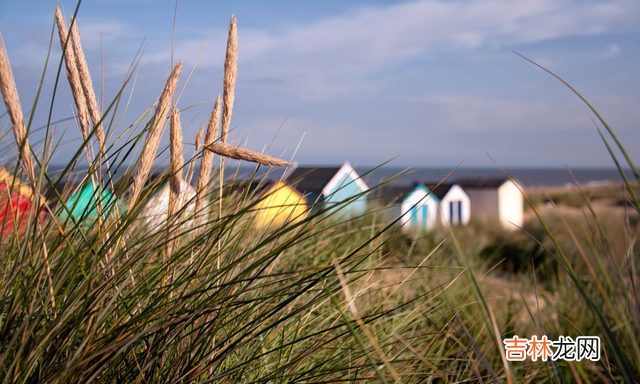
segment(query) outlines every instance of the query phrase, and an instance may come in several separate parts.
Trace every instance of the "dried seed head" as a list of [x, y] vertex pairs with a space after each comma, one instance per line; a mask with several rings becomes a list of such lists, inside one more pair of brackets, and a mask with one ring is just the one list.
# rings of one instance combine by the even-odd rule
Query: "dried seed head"
[[21, 152], [22, 165], [33, 186], [35, 187], [35, 178], [30, 148], [24, 123], [24, 119], [13, 75], [11, 70], [9, 61], [1, 34], [0, 35], [0, 90], [13, 126], [13, 131], [16, 142]]
[[169, 221], [171, 221], [176, 212], [180, 210], [181, 191], [182, 179], [182, 170], [184, 166], [182, 139], [182, 133], [180, 121], [180, 113], [177, 107], [174, 106], [171, 113], [170, 136], [170, 153], [172, 173], [170, 184], [169, 212], [168, 213]]
[[[196, 202], [196, 225], [198, 224], [200, 213], [205, 201], [206, 192], [210, 179], [210, 174], [212, 169], [214, 153], [211, 151], [205, 150], [202, 154], [198, 179]], [[217, 96], [207, 129], [203, 146], [205, 148], [215, 142], [219, 127], [221, 102], [220, 95]]]
[[249, 161], [268, 166], [291, 166], [291, 163], [274, 157], [241, 147], [237, 147], [227, 143], [215, 143], [206, 147], [204, 147], [221, 156], [227, 157], [239, 160]]
[[77, 26], [77, 21], [73, 19], [71, 29], [71, 40], [76, 61], [76, 63], [82, 88], [86, 99], [89, 113], [94, 125], [97, 124], [96, 129], [96, 134], [101, 150], [104, 151], [105, 136], [102, 124], [98, 124], [101, 119], [93, 86], [91, 77], [88, 68], [86, 60], [82, 47], [79, 32]]
[[89, 126], [89, 115], [86, 100], [77, 67], [76, 58], [72, 41], [68, 39], [67, 27], [63, 16], [58, 6], [55, 6], [55, 16], [58, 29], [61, 47], [64, 53], [67, 76], [69, 81], [76, 106], [78, 110], [78, 116], [84, 140], [89, 136], [90, 129]]
[[138, 163], [138, 167], [134, 176], [131, 199], [129, 209], [131, 210], [136, 203], [145, 181], [151, 168], [158, 148], [167, 114], [170, 108], [182, 67], [182, 62], [178, 62], [173, 69], [166, 83], [157, 105], [154, 115], [149, 125], [149, 131], [146, 138], [145, 145]]
[[237, 75], [238, 49], [237, 32], [237, 26], [235, 16], [232, 16], [229, 29], [229, 33], [227, 45], [223, 88], [223, 101], [222, 126], [221, 141], [226, 144], [228, 135], [234, 100], [234, 92]]

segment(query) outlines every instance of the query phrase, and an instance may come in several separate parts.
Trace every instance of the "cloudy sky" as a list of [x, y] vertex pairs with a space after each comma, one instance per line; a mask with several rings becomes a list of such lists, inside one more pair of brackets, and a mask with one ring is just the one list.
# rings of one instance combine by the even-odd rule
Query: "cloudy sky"
[[[178, 104], [184, 110], [182, 118], [185, 140], [191, 140], [209, 114], [217, 94], [222, 92], [223, 62], [229, 19], [235, 13], [239, 30], [239, 72], [231, 135], [233, 142], [261, 151], [277, 136], [268, 153], [289, 159], [294, 154], [300, 164], [338, 164], [348, 159], [352, 164], [375, 165], [393, 158], [394, 166], [452, 166], [462, 162], [465, 167], [493, 166], [486, 152], [504, 167], [609, 167], [613, 165], [590, 119], [587, 107], [557, 80], [513, 53], [519, 52], [560, 75], [590, 100], [618, 135], [636, 162], [640, 162], [640, 2], [623, 0], [603, 1], [536, 0], [400, 1], [298, 1], [183, 1], [178, 3], [173, 58], [185, 62], [180, 89], [211, 31], [211, 36]], [[114, 98], [139, 47], [145, 50], [135, 75], [135, 88], [130, 83], [124, 91], [130, 103], [111, 141], [156, 101], [170, 70], [175, 1], [139, 0], [84, 0], [79, 8], [78, 24], [98, 94], [101, 82], [101, 40], [104, 59], [104, 106]], [[30, 108], [46, 59], [52, 29], [55, 0], [20, 1], [0, 0], [0, 27], [25, 110]], [[61, 53], [55, 38], [34, 125], [46, 124]], [[62, 74], [54, 102], [54, 120], [72, 115], [69, 86]], [[77, 128], [68, 122], [56, 124], [57, 135], [66, 129], [66, 145], [55, 160], [62, 161], [77, 147]], [[66, 16], [73, 14], [76, 3], [64, 3]]]

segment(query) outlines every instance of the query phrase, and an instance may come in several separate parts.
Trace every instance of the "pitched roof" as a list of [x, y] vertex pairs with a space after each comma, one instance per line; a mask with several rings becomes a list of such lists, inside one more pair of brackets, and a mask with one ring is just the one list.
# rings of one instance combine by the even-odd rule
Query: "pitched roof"
[[339, 171], [342, 167], [298, 167], [288, 175], [287, 180], [291, 182], [296, 189], [304, 194], [311, 193], [322, 193], [323, 189]]
[[244, 193], [248, 190], [248, 196], [256, 196], [275, 190], [278, 185], [281, 185], [277, 189], [287, 188], [291, 190], [302, 198], [303, 198], [303, 194], [293, 185], [289, 184], [284, 181], [277, 180], [255, 179], [251, 181], [236, 180], [236, 183], [225, 185], [225, 193]]
[[482, 177], [484, 178], [470, 179], [459, 179], [458, 181], [460, 185], [464, 188], [475, 189], [496, 189], [509, 180], [510, 179], [506, 177], [494, 178]]
[[415, 186], [408, 185], [406, 186], [384, 185], [375, 189], [369, 196], [369, 200], [376, 201], [383, 205], [392, 204], [397, 204], [401, 202], [404, 198], [408, 194], [415, 189]]
[[438, 185], [437, 183], [429, 185], [430, 184], [425, 184], [427, 188], [431, 191], [432, 194], [440, 200], [442, 200], [444, 197], [454, 185], [458, 184], [459, 186], [459, 183], [455, 182], [451, 183], [442, 183]]
[[0, 183], [6, 183], [8, 187], [11, 187], [12, 192], [16, 192], [25, 197], [31, 199], [33, 194], [31, 187], [17, 179], [6, 171], [4, 167], [0, 167]]

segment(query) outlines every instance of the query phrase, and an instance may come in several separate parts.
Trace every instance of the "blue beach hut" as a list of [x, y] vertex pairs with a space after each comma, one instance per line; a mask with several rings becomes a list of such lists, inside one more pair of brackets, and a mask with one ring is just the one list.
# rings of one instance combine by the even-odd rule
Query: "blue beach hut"
[[100, 203], [101, 215], [103, 219], [116, 217], [116, 215], [122, 214], [126, 208], [125, 204], [109, 191], [103, 187], [99, 190], [89, 182], [86, 186], [74, 187], [67, 185], [67, 189], [75, 190], [71, 196], [65, 200], [66, 209], [60, 205], [58, 209], [60, 220], [67, 220], [70, 214], [75, 221], [87, 225], [91, 225], [98, 219], [99, 203]]
[[371, 200], [377, 200], [381, 207], [385, 207], [391, 220], [395, 220], [399, 218], [399, 223], [405, 230], [414, 229], [429, 231], [433, 229], [438, 223], [440, 200], [422, 183], [416, 183], [413, 185], [398, 186], [394, 185], [386, 185], [379, 187], [379, 191], [372, 194]]
[[341, 213], [352, 216], [364, 213], [367, 207], [367, 199], [366, 192], [370, 189], [355, 171], [349, 162], [345, 162], [341, 167], [299, 167], [294, 170], [288, 175], [287, 180], [291, 182], [293, 186], [305, 196], [307, 201], [315, 206], [321, 205], [331, 210], [335, 209], [339, 209]]

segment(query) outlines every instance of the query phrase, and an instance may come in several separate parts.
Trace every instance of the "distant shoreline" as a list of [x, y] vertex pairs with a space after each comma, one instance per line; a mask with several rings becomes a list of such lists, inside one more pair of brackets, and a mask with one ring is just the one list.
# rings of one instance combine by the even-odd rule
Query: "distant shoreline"
[[[576, 186], [567, 168], [504, 168], [507, 173], [527, 188]], [[613, 168], [575, 168], [570, 170], [582, 186], [591, 186], [624, 182], [618, 171]], [[389, 183], [396, 185], [410, 185], [418, 182], [429, 183], [438, 182], [444, 179], [455, 167], [421, 167], [411, 169], [402, 176]], [[366, 183], [371, 187], [379, 183], [393, 178], [409, 167], [382, 167], [378, 168], [372, 167], [356, 166], [356, 170]], [[506, 176], [499, 169], [495, 168], [458, 168], [449, 176], [448, 181], [465, 178], [500, 178]], [[263, 175], [269, 171], [269, 179], [276, 179], [282, 176], [284, 169], [271, 169], [262, 166], [257, 175]], [[238, 174], [238, 178], [245, 179], [251, 177], [256, 167], [243, 164]], [[225, 173], [230, 176], [236, 173], [236, 166], [228, 166]], [[628, 180], [636, 180], [632, 172], [629, 168], [626, 172]], [[50, 174], [64, 166], [49, 165]], [[88, 168], [79, 165], [77, 169], [80, 173]], [[192, 183], [194, 183], [197, 173], [197, 168]], [[324, 167], [321, 165], [311, 165], [315, 167]], [[157, 166], [158, 171], [164, 166]]]

